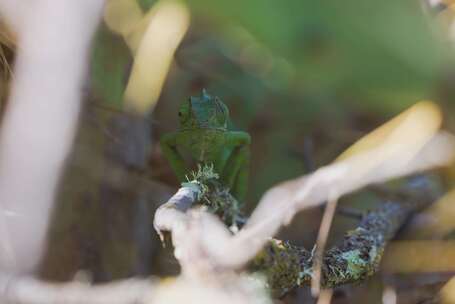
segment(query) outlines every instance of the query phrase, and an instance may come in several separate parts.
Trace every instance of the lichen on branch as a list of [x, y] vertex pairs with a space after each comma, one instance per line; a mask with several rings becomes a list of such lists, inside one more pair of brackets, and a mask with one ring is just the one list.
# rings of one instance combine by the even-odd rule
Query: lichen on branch
[[208, 212], [212, 213], [220, 217], [223, 222], [234, 231], [237, 231], [245, 222], [245, 218], [241, 211], [241, 204], [230, 194], [230, 190], [219, 181], [219, 175], [214, 170], [213, 165], [198, 165], [197, 171], [194, 171], [190, 173], [191, 178], [187, 177], [188, 182], [182, 183], [182, 187], [198, 187], [200, 190], [197, 198], [197, 202], [206, 207]]
[[[366, 214], [361, 220], [357, 228], [346, 233], [341, 243], [327, 251], [323, 256], [322, 275], [322, 286], [328, 288], [350, 283], [360, 282], [377, 272], [384, 251], [388, 241], [392, 239], [411, 214], [432, 203], [436, 198], [438, 193], [432, 182], [425, 177], [418, 177], [413, 179], [407, 184], [406, 195], [401, 195], [392, 200], [386, 202], [376, 209]], [[270, 287], [276, 295], [283, 295], [295, 287], [310, 284], [313, 275], [314, 249], [310, 251], [301, 247], [292, 245], [288, 242], [272, 239], [263, 250], [250, 264], [252, 270], [265, 273]]]

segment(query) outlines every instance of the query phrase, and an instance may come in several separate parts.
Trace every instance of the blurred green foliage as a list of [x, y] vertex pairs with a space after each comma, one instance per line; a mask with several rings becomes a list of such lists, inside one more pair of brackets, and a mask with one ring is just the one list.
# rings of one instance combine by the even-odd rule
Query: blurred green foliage
[[[191, 28], [176, 54], [176, 61], [169, 75], [154, 115], [157, 122], [155, 130], [158, 135], [175, 129], [178, 125], [176, 113], [180, 102], [203, 87], [222, 98], [231, 109], [233, 127], [249, 131], [253, 139], [252, 183], [252, 200], [256, 201], [260, 195], [275, 182], [300, 175], [311, 168], [329, 162], [350, 143], [388, 118], [421, 99], [434, 99], [438, 94], [439, 83], [453, 64], [448, 43], [417, 0], [396, 1], [392, 0], [377, 1], [369, 0], [322, 1], [294, 0], [279, 1], [263, 0], [237, 1], [192, 0], [186, 2], [192, 13]], [[93, 55], [92, 88], [94, 95], [111, 106], [120, 106], [133, 56], [121, 38], [102, 27], [97, 38]], [[137, 0], [144, 12], [151, 8], [156, 0]]]
[[[287, 63], [293, 75], [292, 85], [300, 90], [315, 92], [334, 92], [353, 100], [358, 104], [366, 104], [381, 109], [386, 103], [393, 111], [413, 103], [418, 99], [430, 97], [433, 83], [448, 59], [446, 48], [442, 41], [436, 37], [418, 1], [407, 0], [401, 1], [388, 0], [384, 1], [362, 0], [332, 1], [265, 1], [261, 0], [243, 1], [214, 1], [195, 0], [188, 2], [198, 14], [209, 16], [210, 20], [224, 27], [240, 27], [251, 35], [263, 49], [257, 53], [271, 51], [273, 64], [279, 65], [281, 60]], [[276, 71], [269, 69], [271, 74]]]
[[92, 55], [91, 75], [92, 79], [91, 83], [95, 98], [101, 102], [116, 106], [121, 107], [123, 99], [123, 95], [128, 77], [129, 66], [131, 65], [132, 56], [130, 51], [122, 38], [112, 33], [103, 25], [99, 30], [95, 39]]
[[[336, 94], [357, 104], [370, 106], [387, 111], [386, 106], [395, 111], [413, 103], [418, 99], [431, 97], [431, 88], [449, 58], [446, 46], [434, 33], [419, 3], [413, 0], [395, 1], [352, 0], [340, 1], [312, 1], [290, 0], [277, 2], [268, 0], [230, 1], [191, 0], [187, 3], [194, 12], [193, 24], [208, 23], [213, 34], [230, 48], [242, 48], [240, 61], [247, 65], [258, 65], [257, 72], [277, 89], [303, 91], [312, 94]], [[111, 93], [106, 96], [109, 102], [118, 102], [121, 89], [120, 79], [125, 80], [125, 71], [119, 68], [128, 64], [131, 55], [120, 42], [103, 31], [98, 37], [94, 54], [95, 70], [94, 81], [103, 78]], [[153, 5], [154, 0], [140, 0], [139, 4], [145, 11]]]

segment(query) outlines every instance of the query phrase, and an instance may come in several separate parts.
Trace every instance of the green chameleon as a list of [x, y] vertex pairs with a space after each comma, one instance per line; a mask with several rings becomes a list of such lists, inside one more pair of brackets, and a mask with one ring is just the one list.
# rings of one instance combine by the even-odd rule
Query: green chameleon
[[249, 164], [249, 147], [251, 140], [247, 132], [228, 130], [229, 112], [227, 106], [217, 97], [208, 95], [203, 89], [200, 97], [191, 97], [182, 103], [179, 110], [180, 130], [164, 135], [161, 139], [161, 147], [173, 170], [181, 182], [186, 182], [186, 176], [190, 173], [182, 153], [190, 155], [197, 165], [208, 165], [213, 167], [223, 185], [229, 189], [231, 194], [239, 201], [243, 201], [246, 194]]

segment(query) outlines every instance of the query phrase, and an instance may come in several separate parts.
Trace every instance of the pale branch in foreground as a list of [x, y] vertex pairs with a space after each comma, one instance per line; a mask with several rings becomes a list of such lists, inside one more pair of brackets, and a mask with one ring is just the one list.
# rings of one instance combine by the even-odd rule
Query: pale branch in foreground
[[4, 275], [0, 274], [0, 302], [6, 304], [12, 303], [19, 304], [58, 303], [71, 304], [95, 304], [116, 303], [127, 304], [150, 303], [149, 299], [152, 295], [154, 291], [154, 286], [153, 281], [149, 280], [130, 279], [96, 286], [77, 282], [63, 283], [48, 283], [29, 277], [20, 277]]
[[9, 275], [0, 273], [0, 303], [5, 304], [92, 304], [183, 304], [191, 303], [206, 304], [216, 303], [221, 304], [272, 304], [266, 285], [262, 277], [256, 277], [245, 274], [232, 273], [220, 275], [219, 273], [214, 272], [199, 280], [183, 275], [163, 280], [148, 278], [134, 278], [93, 285], [87, 282], [76, 281], [63, 283], [49, 282], [42, 281], [30, 276]]
[[[398, 230], [413, 213], [431, 204], [439, 194], [434, 182], [425, 176], [411, 178], [404, 188], [398, 190], [401, 194], [386, 202], [376, 209], [363, 216], [357, 228], [347, 233], [341, 244], [327, 251], [323, 257], [322, 274], [322, 286], [327, 287], [333, 287], [349, 283], [360, 282], [372, 275], [377, 271], [384, 249], [388, 241], [393, 238]], [[265, 273], [270, 287], [276, 295], [282, 295], [298, 286], [310, 284], [313, 272], [314, 252], [276, 239], [271, 239], [265, 247], [250, 263], [247, 267], [249, 271]], [[199, 187], [182, 187], [170, 202], [162, 206], [155, 216], [158, 231], [167, 230], [172, 231], [172, 227], [166, 223], [172, 223], [173, 228], [183, 221], [189, 221], [189, 216], [184, 213], [197, 199], [197, 195], [187, 196], [178, 195], [185, 192], [201, 193], [204, 182], [196, 180], [191, 182]], [[224, 199], [233, 200], [232, 195], [223, 191]], [[213, 184], [211, 190], [203, 195], [214, 196]], [[167, 211], [167, 219], [161, 216]], [[173, 240], [175, 247], [179, 245]], [[180, 202], [179, 197], [183, 198]]]
[[216, 303], [221, 304], [235, 303], [240, 304], [272, 304], [261, 280], [242, 275], [235, 275], [225, 276], [219, 279], [201, 281], [193, 280], [180, 276], [172, 280], [168, 279], [164, 282], [148, 279], [128, 279], [97, 285], [92, 285], [80, 282], [56, 283], [45, 282], [26, 276], [10, 276], [0, 274], [0, 304], [48, 304], [52, 303], [65, 304], [183, 304], [191, 303], [206, 304]]
[[17, 36], [17, 50], [14, 67], [11, 89], [2, 118], [0, 133], [0, 270], [6, 272], [28, 274], [35, 270], [46, 244], [46, 234], [54, 204], [54, 196], [65, 161], [69, 154], [76, 131], [83, 86], [88, 66], [91, 39], [94, 34], [101, 16], [104, 0], [38, 0], [29, 2], [12, 0], [0, 0], [0, 12], [2, 20], [8, 24]]

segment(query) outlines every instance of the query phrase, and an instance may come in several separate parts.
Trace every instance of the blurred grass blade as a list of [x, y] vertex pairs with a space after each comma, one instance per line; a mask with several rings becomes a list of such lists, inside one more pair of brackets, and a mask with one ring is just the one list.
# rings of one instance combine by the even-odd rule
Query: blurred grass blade
[[104, 13], [104, 20], [109, 29], [115, 32], [120, 34], [125, 37], [129, 35], [134, 30], [137, 25], [143, 18], [143, 13], [137, 1], [127, 0], [111, 0], [106, 3]]
[[164, 0], [157, 3], [152, 9], [152, 16], [138, 48], [136, 54], [133, 67], [125, 93], [125, 106], [139, 113], [144, 113], [152, 109], [158, 98], [173, 59], [173, 56], [177, 47], [188, 29], [190, 17], [188, 8], [181, 2]]
[[363, 137], [351, 146], [338, 157], [335, 161], [340, 161], [359, 153], [365, 152], [372, 149], [377, 148], [382, 145], [394, 135], [393, 141], [400, 143], [401, 140], [425, 141], [434, 134], [441, 124], [442, 120], [442, 116], [440, 110], [434, 103], [427, 101], [421, 101], [402, 113]]
[[432, 240], [418, 241], [412, 240], [410, 241], [394, 241], [389, 244], [385, 252], [383, 261], [381, 266], [381, 270], [386, 273], [405, 274], [414, 273], [455, 272], [455, 241], [451, 240], [446, 241], [438, 240]]
[[441, 290], [440, 292], [441, 294], [441, 303], [446, 304], [450, 304], [455, 303], [455, 276], [454, 276], [447, 282]]
[[455, 232], [455, 190], [452, 190], [447, 193], [435, 203], [416, 216], [409, 224], [404, 232], [407, 235], [413, 238], [424, 239], [444, 239]]

